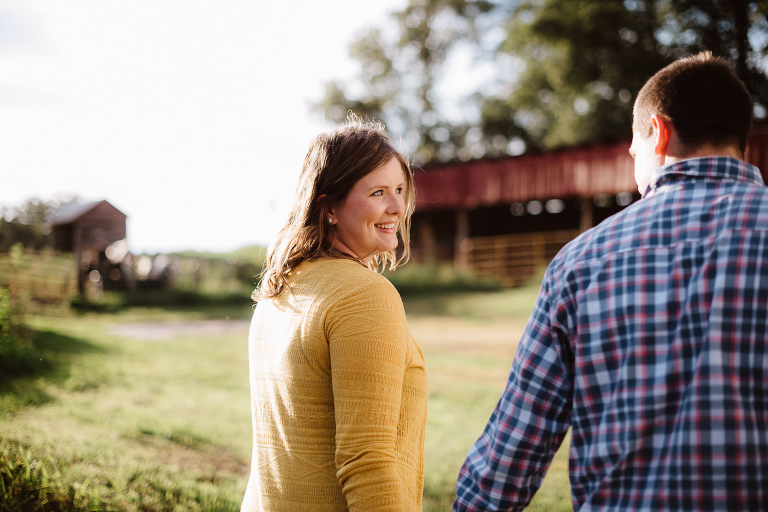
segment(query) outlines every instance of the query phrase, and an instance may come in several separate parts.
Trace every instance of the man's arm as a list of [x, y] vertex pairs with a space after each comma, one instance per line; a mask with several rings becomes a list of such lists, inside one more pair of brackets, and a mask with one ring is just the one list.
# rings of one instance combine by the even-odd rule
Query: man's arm
[[490, 510], [522, 510], [529, 504], [545, 475], [552, 458], [562, 442], [570, 425], [573, 381], [571, 355], [566, 337], [560, 328], [552, 324], [556, 314], [551, 307], [546, 277], [516, 354], [506, 388], [483, 433], [470, 450], [458, 478], [456, 500], [453, 505], [454, 512]]

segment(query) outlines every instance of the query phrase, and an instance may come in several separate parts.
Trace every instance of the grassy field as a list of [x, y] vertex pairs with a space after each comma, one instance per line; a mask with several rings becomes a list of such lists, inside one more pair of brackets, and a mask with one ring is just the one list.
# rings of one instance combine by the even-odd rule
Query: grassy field
[[[246, 485], [251, 446], [247, 350], [247, 320], [251, 310], [247, 301], [241, 306], [226, 306], [202, 311], [135, 308], [112, 314], [92, 313], [62, 318], [36, 316], [29, 319], [49, 369], [42, 376], [0, 384], [0, 454], [14, 452], [29, 465], [47, 466], [50, 482], [68, 486], [76, 501], [89, 502], [90, 510], [151, 511], [237, 511]], [[406, 297], [410, 327], [424, 348], [430, 377], [430, 394], [426, 454], [425, 511], [450, 510], [457, 472], [469, 448], [481, 432], [504, 387], [517, 342], [531, 308], [536, 287], [520, 290]], [[561, 450], [529, 511], [571, 510], [565, 449]]]
[[[424, 349], [430, 380], [429, 411], [426, 444], [424, 511], [447, 511], [454, 498], [456, 477], [468, 450], [483, 430], [505, 386], [513, 357], [538, 290], [535, 285], [527, 288], [492, 292], [442, 295], [408, 298], [406, 304], [410, 327]], [[543, 485], [527, 510], [539, 512], [550, 511], [572, 511], [568, 473], [567, 448], [570, 440], [566, 440], [554, 460]]]

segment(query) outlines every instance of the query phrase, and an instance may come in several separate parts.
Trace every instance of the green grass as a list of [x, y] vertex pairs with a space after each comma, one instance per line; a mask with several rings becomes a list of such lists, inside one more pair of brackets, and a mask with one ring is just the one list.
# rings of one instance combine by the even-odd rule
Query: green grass
[[[34, 496], [33, 486], [44, 489], [51, 504], [59, 499], [59, 508], [14, 508], [0, 504], [0, 512], [30, 510], [53, 511], [237, 511], [245, 489], [252, 446], [248, 381], [247, 341], [245, 332], [197, 333], [162, 339], [131, 339], [116, 335], [114, 327], [139, 322], [193, 322], [206, 319], [248, 318], [251, 304], [244, 304], [207, 304], [163, 310], [155, 307], [123, 308], [111, 313], [82, 311], [64, 318], [32, 317], [29, 322], [36, 348], [47, 362], [44, 372], [17, 379], [0, 389], [0, 459], [8, 466], [30, 474], [23, 496]], [[504, 387], [519, 334], [529, 314], [538, 286], [535, 282], [529, 287], [516, 290], [408, 295], [405, 304], [411, 328], [424, 347], [430, 381], [424, 511], [448, 511], [453, 500], [456, 476], [469, 447], [478, 438]], [[529, 511], [572, 510], [569, 494], [566, 451], [562, 448]], [[48, 479], [32, 478], [35, 468], [44, 468]]]
[[0, 427], [5, 443], [27, 450], [36, 457], [52, 457], [64, 470], [64, 479], [72, 485], [88, 483], [89, 495], [105, 497], [98, 510], [181, 510], [236, 511], [244, 491], [251, 441], [246, 340], [242, 336], [226, 335], [214, 337], [193, 336], [157, 341], [145, 341], [121, 338], [110, 333], [114, 317], [106, 315], [91, 315], [86, 318], [33, 318], [31, 324], [42, 349], [51, 362], [51, 371], [36, 378], [15, 380], [13, 389], [5, 389], [0, 400]]
[[[426, 442], [424, 512], [448, 511], [455, 496], [456, 477], [470, 447], [482, 432], [505, 387], [516, 345], [531, 311], [539, 286], [540, 276], [528, 285], [517, 289], [405, 297], [405, 305], [411, 327], [424, 348], [430, 382], [429, 409]], [[534, 512], [560, 512], [573, 510], [570, 495], [567, 453], [570, 442], [568, 437], [553, 460], [545, 481], [527, 510]]]
[[455, 494], [456, 477], [469, 448], [481, 433], [498, 399], [508, 371], [508, 362], [484, 355], [465, 357], [430, 350], [425, 353], [430, 377], [430, 392], [428, 404], [428, 422], [426, 444], [424, 510], [449, 510]]

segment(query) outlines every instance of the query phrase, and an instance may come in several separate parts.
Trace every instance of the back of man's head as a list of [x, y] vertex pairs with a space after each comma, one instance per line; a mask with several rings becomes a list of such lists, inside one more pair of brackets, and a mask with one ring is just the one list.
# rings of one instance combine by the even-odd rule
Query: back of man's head
[[730, 145], [737, 146], [744, 153], [752, 120], [753, 105], [751, 95], [728, 63], [707, 51], [696, 55], [678, 60], [665, 67], [650, 78], [639, 92], [634, 107], [633, 133], [646, 138], [651, 134], [651, 116], [655, 114], [671, 122], [682, 144], [690, 151], [706, 144], [717, 146]]

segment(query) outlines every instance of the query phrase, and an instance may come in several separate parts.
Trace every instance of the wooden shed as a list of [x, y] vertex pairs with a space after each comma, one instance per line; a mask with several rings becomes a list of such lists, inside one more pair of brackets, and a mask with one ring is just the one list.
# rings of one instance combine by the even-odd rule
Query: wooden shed
[[[630, 142], [607, 146], [575, 148], [523, 156], [450, 163], [414, 171], [417, 194], [416, 210], [412, 222], [414, 260], [420, 261], [453, 261], [458, 268], [471, 268], [476, 274], [492, 276], [511, 287], [522, 282], [551, 260], [561, 247], [580, 233], [596, 225], [640, 198], [634, 178], [634, 163], [628, 153]], [[768, 129], [757, 128], [751, 133], [746, 159], [761, 169], [768, 183]]]
[[99, 270], [100, 266], [106, 261], [105, 252], [110, 245], [126, 238], [126, 215], [105, 200], [83, 204], [70, 204], [57, 211], [51, 223], [54, 249], [65, 252], [72, 252], [78, 265], [78, 287], [82, 294], [89, 273], [93, 270]]

